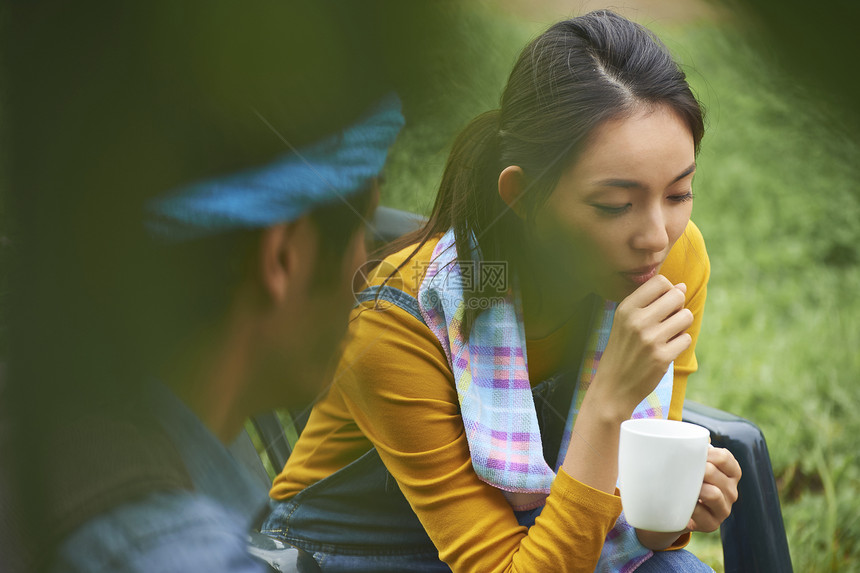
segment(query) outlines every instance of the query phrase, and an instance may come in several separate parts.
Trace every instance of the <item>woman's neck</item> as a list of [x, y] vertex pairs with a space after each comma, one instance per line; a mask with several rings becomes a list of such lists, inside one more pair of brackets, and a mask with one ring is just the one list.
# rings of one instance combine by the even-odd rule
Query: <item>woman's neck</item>
[[526, 338], [531, 339], [545, 338], [569, 322], [574, 321], [580, 322], [589, 320], [593, 306], [593, 297], [588, 294], [566, 286], [564, 282], [557, 277], [540, 276], [541, 272], [530, 275], [529, 280], [522, 280], [520, 286]]

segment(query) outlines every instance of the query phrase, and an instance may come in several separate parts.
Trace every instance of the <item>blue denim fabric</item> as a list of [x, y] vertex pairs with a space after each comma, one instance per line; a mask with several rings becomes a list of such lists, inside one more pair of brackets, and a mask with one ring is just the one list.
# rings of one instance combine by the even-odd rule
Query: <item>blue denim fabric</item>
[[657, 552], [651, 557], [636, 569], [636, 573], [714, 573], [713, 569], [702, 562], [690, 552], [685, 550]]
[[256, 573], [268, 570], [267, 566], [253, 559], [246, 551], [247, 530], [242, 516], [228, 510], [205, 496], [183, 492], [151, 494], [134, 503], [124, 504], [86, 523], [63, 541], [50, 572], [124, 573], [163, 572], [217, 572]]
[[310, 486], [288, 501], [272, 501], [272, 511], [261, 527], [261, 532], [312, 553], [323, 571], [451, 571], [438, 557], [438, 553], [393, 478], [387, 471], [376, 450], [372, 449], [361, 457], [341, 470]]
[[161, 422], [176, 446], [192, 480], [195, 491], [154, 492], [139, 499], [116, 507], [83, 524], [62, 542], [50, 571], [55, 572], [237, 572], [246, 573], [268, 571], [268, 566], [252, 558], [246, 550], [247, 536], [252, 520], [265, 505], [266, 493], [190, 410], [164, 386], [155, 385], [151, 395]]

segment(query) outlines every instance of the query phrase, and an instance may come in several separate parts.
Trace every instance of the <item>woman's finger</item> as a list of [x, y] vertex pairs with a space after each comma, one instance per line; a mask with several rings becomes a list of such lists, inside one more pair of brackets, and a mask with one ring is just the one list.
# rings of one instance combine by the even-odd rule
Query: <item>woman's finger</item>
[[732, 505], [738, 499], [737, 484], [740, 477], [740, 468], [733, 456], [726, 450], [712, 447], [709, 451], [705, 474], [697, 505], [691, 518], [691, 522], [696, 530], [703, 531], [714, 531], [730, 514]]
[[703, 482], [714, 486], [719, 489], [729, 505], [733, 504], [738, 499], [738, 493], [737, 489], [738, 479], [725, 474], [722, 469], [710, 461], [707, 461], [706, 470]]
[[742, 477], [742, 472], [739, 464], [736, 459], [730, 451], [724, 448], [714, 448], [709, 448], [708, 455], [708, 461], [718, 468], [724, 474], [737, 482]]
[[716, 531], [720, 526], [723, 520], [716, 517], [712, 513], [707, 507], [700, 503], [697, 503], [687, 527], [691, 531], [709, 532]]
[[666, 343], [664, 350], [667, 361], [673, 360], [684, 351], [692, 345], [692, 336], [688, 333], [685, 332], [678, 335]]
[[657, 274], [639, 287], [622, 301], [621, 305], [625, 305], [629, 306], [633, 309], [643, 309], [649, 306], [667, 292], [676, 287], [665, 276]]
[[686, 301], [685, 293], [680, 289], [673, 286], [657, 298], [649, 305], [642, 310], [644, 317], [653, 323], [661, 323], [674, 315], [684, 308]]
[[705, 483], [702, 487], [699, 497], [699, 504], [707, 508], [712, 515], [721, 521], [725, 519], [730, 513], [732, 504], [726, 497], [725, 493], [718, 487], [712, 484]]
[[689, 309], [681, 308], [678, 312], [667, 318], [656, 327], [658, 339], [668, 341], [674, 338], [685, 331], [692, 326], [694, 319], [694, 315]]

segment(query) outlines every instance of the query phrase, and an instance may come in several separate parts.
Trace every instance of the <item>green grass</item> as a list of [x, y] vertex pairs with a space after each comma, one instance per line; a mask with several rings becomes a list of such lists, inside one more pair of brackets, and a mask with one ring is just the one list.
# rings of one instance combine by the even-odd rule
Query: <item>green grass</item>
[[[860, 401], [860, 199], [860, 150], [856, 142], [827, 127], [820, 109], [785, 75], [726, 23], [657, 30], [686, 68], [695, 90], [708, 109], [709, 127], [698, 162], [694, 218], [705, 235], [712, 267], [705, 321], [697, 349], [701, 370], [690, 379], [688, 397], [751, 419], [764, 430], [781, 494], [784, 518], [796, 571], [860, 571], [860, 468], [857, 463]], [[478, 76], [447, 85], [441, 82], [440, 96], [449, 98], [445, 109], [415, 113], [392, 154], [383, 191], [385, 204], [426, 213], [431, 206], [448, 147], [458, 128], [474, 115], [495, 105], [516, 53], [537, 30], [533, 25], [513, 22], [497, 16], [486, 21], [474, 45], [488, 47]], [[722, 567], [718, 534], [695, 536], [691, 548], [719, 571]]]
[[860, 285], [857, 248], [860, 240], [858, 173], [860, 148], [828, 127], [814, 102], [795, 88], [790, 77], [778, 73], [734, 31], [699, 28], [678, 33], [677, 42], [688, 47], [679, 53], [699, 70], [691, 80], [711, 112], [709, 132], [700, 157], [694, 217], [706, 237], [713, 267], [705, 326], [699, 342], [700, 371], [689, 386], [688, 397], [731, 411], [756, 422], [765, 432], [781, 493], [787, 532], [796, 571], [860, 571], [860, 472], [856, 463], [860, 388], [855, 382], [860, 371], [860, 303], [855, 295]]

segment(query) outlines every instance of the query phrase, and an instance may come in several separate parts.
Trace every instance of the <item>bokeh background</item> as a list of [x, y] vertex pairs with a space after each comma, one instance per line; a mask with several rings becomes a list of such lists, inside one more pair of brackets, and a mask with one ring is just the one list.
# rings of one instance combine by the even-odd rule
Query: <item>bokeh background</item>
[[[350, 35], [337, 35], [338, 41], [366, 47], [391, 70], [381, 74], [402, 88], [408, 122], [387, 166], [382, 203], [426, 214], [430, 210], [449, 146], [457, 132], [476, 114], [497, 106], [502, 86], [520, 48], [554, 21], [598, 8], [611, 8], [653, 29], [677, 56], [708, 113], [708, 129], [698, 162], [694, 219], [704, 232], [712, 265], [708, 304], [698, 348], [700, 371], [689, 380], [688, 397], [753, 420], [766, 433], [796, 572], [860, 571], [860, 302], [860, 142], [858, 135], [857, 10], [852, 1], [748, 0], [621, 0], [613, 3], [585, 0], [473, 0], [443, 3], [451, 8], [442, 16], [404, 22], [378, 1], [377, 13], [350, 17]], [[74, 292], [99, 285], [65, 278], [87, 267], [73, 258], [91, 250], [74, 234], [86, 232], [87, 220], [118, 226], [116, 214], [128, 202], [121, 196], [106, 204], [81, 202], [89, 183], [112, 174], [142, 189], [229, 168], [283, 149], [248, 111], [241, 78], [264, 78], [263, 85], [292, 63], [306, 63], [316, 36], [293, 52], [295, 60], [279, 60], [266, 45], [247, 44], [267, 56], [255, 70], [232, 68], [245, 46], [242, 36], [225, 41], [213, 31], [190, 38], [194, 46], [207, 46], [224, 64], [201, 70], [192, 60], [173, 65], [167, 55], [155, 60], [165, 36], [134, 24], [152, 19], [84, 18], [74, 3], [52, 2], [68, 8], [71, 20], [55, 22], [57, 29], [27, 29], [0, 11], [4, 34], [0, 55], [13, 80], [31, 76], [51, 88], [0, 85], [0, 135], [8, 148], [7, 127], [27, 136], [27, 127], [18, 121], [22, 106], [34, 118], [45, 117], [27, 158], [33, 161], [31, 186], [59, 190], [19, 201], [12, 221], [8, 221], [9, 195], [0, 199], [0, 369], [14, 338], [7, 327], [11, 308], [31, 332], [22, 352], [33, 362], [53, 362], [58, 384], [68, 382], [70, 369], [56, 356], [85, 357], [77, 340], [107, 307], [99, 300], [72, 314], [69, 303], [83, 300]], [[149, 101], [150, 90], [185, 103], [189, 113], [160, 117], [166, 125], [147, 125], [148, 110], [117, 109], [103, 122], [106, 130], [131, 118], [160, 141], [155, 156], [115, 157], [108, 168], [72, 179], [38, 165], [94, 165], [124, 141], [143, 147], [137, 133], [116, 134], [116, 140], [81, 137], [72, 127], [93, 130], [91, 123], [73, 121], [80, 109], [99, 117], [82, 95], [115, 84], [133, 101]], [[290, 106], [272, 105], [279, 127], [302, 120], [312, 125], [305, 137], [343, 119], [320, 108], [315, 115], [297, 113]], [[333, 79], [346, 77], [332, 69], [316, 80], [337, 94], [345, 117], [369, 94], [339, 89]], [[721, 572], [719, 534], [695, 535], [691, 549]], [[14, 250], [22, 270], [38, 278], [18, 277], [18, 293], [33, 285], [42, 290], [10, 300], [9, 257]], [[111, 43], [121, 36], [139, 59], [137, 71], [123, 60], [114, 74]], [[95, 349], [103, 354], [112, 341], [94, 336]], [[112, 273], [101, 259], [88, 262], [106, 277]], [[144, 50], [131, 33], [158, 40]], [[28, 176], [19, 169], [13, 181], [17, 194]], [[178, 71], [191, 69], [205, 81], [192, 82]], [[266, 93], [260, 105], [279, 100], [281, 92]], [[148, 82], [169, 72], [172, 85]], [[47, 42], [56, 54], [40, 52], [38, 42]], [[283, 30], [311, 30], [297, 21]], [[312, 85], [304, 85], [303, 95], [321, 93]], [[192, 19], [205, 33], [207, 20]], [[13, 159], [4, 153], [4, 172]], [[21, 107], [6, 107], [16, 97]]]
[[[478, 3], [459, 23], [480, 63], [469, 76], [444, 79], [446, 109], [415, 109], [394, 151], [383, 190], [383, 204], [428, 214], [453, 135], [478, 113], [498, 106], [499, 95], [516, 55], [526, 42], [555, 21], [593, 9], [611, 8], [653, 29], [681, 62], [698, 97], [707, 109], [707, 131], [698, 161], [693, 218], [705, 236], [712, 267], [704, 325], [698, 345], [700, 369], [689, 381], [688, 397], [750, 419], [763, 428], [773, 461], [795, 572], [860, 572], [860, 265], [860, 147], [853, 115], [857, 82], [856, 40], [841, 35], [849, 27], [838, 23], [850, 14], [826, 3], [722, 3], [699, 0], [543, 1], [506, 0]], [[690, 548], [718, 571], [722, 571], [721, 543], [717, 534], [696, 534]]]

